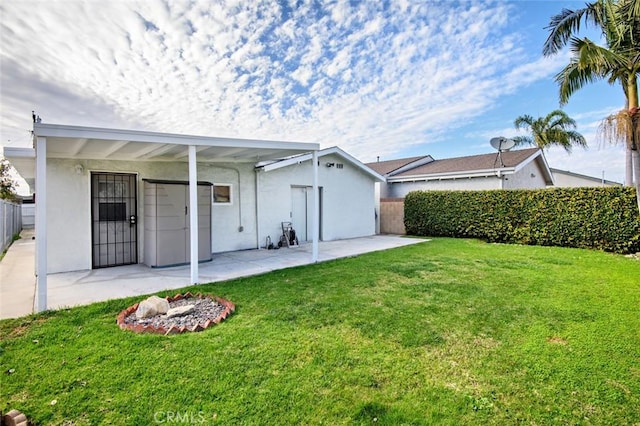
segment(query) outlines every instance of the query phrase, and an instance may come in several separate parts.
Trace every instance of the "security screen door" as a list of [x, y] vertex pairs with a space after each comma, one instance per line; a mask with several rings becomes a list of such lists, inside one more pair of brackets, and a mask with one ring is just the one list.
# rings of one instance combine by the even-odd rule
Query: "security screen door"
[[132, 264], [137, 263], [138, 250], [137, 245], [137, 210], [136, 175], [132, 174], [108, 173], [91, 173], [92, 223], [92, 268], [98, 268]]

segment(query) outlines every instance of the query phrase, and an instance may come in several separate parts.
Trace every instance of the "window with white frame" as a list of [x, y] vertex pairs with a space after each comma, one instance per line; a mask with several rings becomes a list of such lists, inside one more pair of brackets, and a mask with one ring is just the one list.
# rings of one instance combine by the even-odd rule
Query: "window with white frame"
[[232, 184], [220, 184], [214, 183], [213, 188], [213, 204], [232, 204]]

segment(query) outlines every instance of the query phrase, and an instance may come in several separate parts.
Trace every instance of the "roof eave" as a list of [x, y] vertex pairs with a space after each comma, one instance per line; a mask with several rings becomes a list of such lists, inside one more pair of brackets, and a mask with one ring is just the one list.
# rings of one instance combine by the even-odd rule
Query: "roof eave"
[[411, 162], [405, 164], [387, 173], [386, 172], [386, 176], [393, 176], [418, 167], [429, 163], [435, 161], [431, 155], [427, 155]]
[[22, 178], [26, 181], [31, 188], [34, 188], [35, 182], [35, 158], [36, 156], [35, 149], [31, 148], [13, 147], [3, 147], [3, 156], [8, 159], [11, 164]]
[[[328, 155], [335, 154], [343, 158], [365, 173], [369, 175], [379, 182], [386, 182], [387, 179], [382, 175], [378, 173], [338, 147], [331, 147], [318, 151], [318, 158]], [[311, 161], [312, 157], [312, 153], [308, 153], [300, 155], [287, 159], [278, 161], [257, 167], [257, 168], [267, 172], [275, 170], [295, 164], [299, 164], [307, 161]]]
[[487, 169], [472, 171], [438, 173], [417, 175], [401, 177], [390, 177], [387, 179], [388, 183], [427, 180], [463, 179], [466, 178], [489, 177], [499, 177], [502, 175], [515, 173], [515, 169], [512, 167], [503, 167], [505, 168], [491, 169]]
[[250, 148], [300, 150], [311, 151], [320, 147], [318, 143], [263, 140], [232, 138], [203, 136], [118, 129], [112, 129], [41, 123], [33, 123], [33, 137], [49, 137], [91, 139], [171, 144], [178, 145], [192, 145], [216, 147], [235, 147]]

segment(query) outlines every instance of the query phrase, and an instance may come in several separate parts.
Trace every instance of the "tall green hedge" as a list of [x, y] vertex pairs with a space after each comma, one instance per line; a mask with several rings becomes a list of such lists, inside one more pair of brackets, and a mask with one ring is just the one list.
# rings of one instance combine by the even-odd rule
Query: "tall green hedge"
[[406, 196], [404, 206], [405, 213], [404, 221], [407, 235], [465, 237], [478, 238], [493, 242], [588, 248], [620, 253], [631, 253], [640, 252], [640, 220], [634, 187], [609, 187], [605, 188], [563, 188], [535, 190], [449, 191], [413, 191]]

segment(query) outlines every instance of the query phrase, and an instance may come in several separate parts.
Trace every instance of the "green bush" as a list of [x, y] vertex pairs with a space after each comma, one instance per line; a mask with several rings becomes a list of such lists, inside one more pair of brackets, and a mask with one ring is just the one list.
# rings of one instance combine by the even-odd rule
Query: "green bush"
[[409, 193], [405, 199], [405, 214], [404, 221], [407, 234], [411, 235], [479, 238], [491, 242], [497, 242], [596, 249], [619, 253], [631, 253], [640, 252], [640, 220], [634, 187], [610, 187], [606, 188], [562, 188], [538, 190], [447, 191], [416, 191]]

